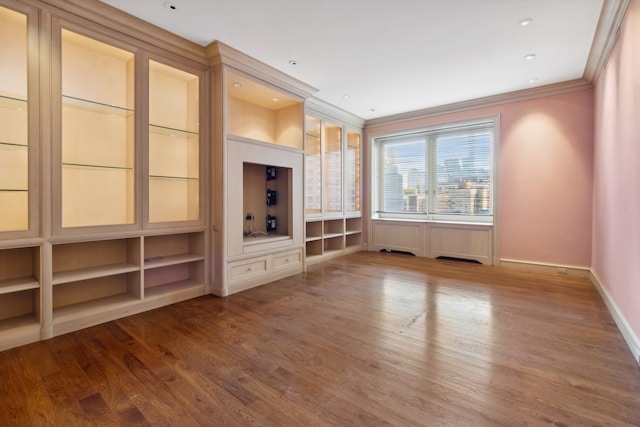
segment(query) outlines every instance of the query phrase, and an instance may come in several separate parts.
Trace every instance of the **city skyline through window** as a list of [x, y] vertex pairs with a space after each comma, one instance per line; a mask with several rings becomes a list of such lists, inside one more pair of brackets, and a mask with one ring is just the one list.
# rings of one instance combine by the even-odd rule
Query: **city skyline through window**
[[375, 146], [376, 213], [382, 216], [407, 215], [430, 217], [454, 220], [475, 220], [483, 222], [492, 222], [493, 207], [493, 121], [469, 125], [465, 125], [376, 139]]

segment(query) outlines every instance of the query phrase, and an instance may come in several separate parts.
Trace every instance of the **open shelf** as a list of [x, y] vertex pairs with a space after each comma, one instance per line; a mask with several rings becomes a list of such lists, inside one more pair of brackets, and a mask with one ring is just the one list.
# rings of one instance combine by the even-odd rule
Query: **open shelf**
[[310, 241], [322, 239], [323, 235], [323, 221], [312, 221], [310, 222], [306, 222], [305, 227], [305, 239], [308, 243]]
[[62, 100], [63, 107], [68, 107], [99, 114], [100, 115], [106, 115], [120, 117], [128, 117], [134, 115], [134, 110], [128, 108], [115, 105], [111, 105], [96, 101], [65, 95], [63, 93]]
[[127, 273], [140, 270], [140, 243], [139, 238], [130, 238], [126, 239], [118, 239], [60, 244], [54, 245], [52, 258], [53, 276], [53, 284], [59, 284]]
[[205, 239], [204, 232], [186, 233], [150, 236], [144, 237], [144, 298], [152, 296], [165, 295], [175, 291], [183, 291], [187, 288], [192, 288], [196, 287], [204, 289], [205, 283]]
[[[54, 291], [53, 322], [57, 324], [76, 322], [82, 327], [87, 323], [95, 323], [90, 321], [91, 316], [99, 316], [104, 313], [118, 309], [122, 309], [126, 306], [132, 306], [139, 302], [139, 298], [131, 293], [123, 292], [119, 292], [111, 295], [88, 298], [70, 303], [62, 304], [57, 301], [63, 298]], [[75, 326], [69, 329], [77, 329]]]
[[204, 282], [190, 279], [184, 279], [186, 280], [170, 282], [163, 284], [145, 288], [145, 300], [163, 297], [170, 295], [190, 293], [195, 293], [196, 295], [200, 295], [204, 292], [205, 284]]
[[116, 264], [112, 264], [93, 267], [82, 268], [66, 271], [54, 273], [52, 283], [54, 285], [91, 279], [138, 271], [140, 266], [129, 263], [118, 263]]
[[39, 308], [40, 292], [39, 287], [37, 288], [20, 290], [15, 292], [0, 294], [0, 329], [7, 329], [14, 326], [21, 326], [29, 324], [39, 323]]
[[330, 238], [342, 236], [344, 233], [344, 219], [335, 219], [333, 220], [324, 220], [324, 229], [323, 236], [325, 239]]
[[362, 233], [362, 220], [361, 216], [356, 218], [346, 218], [345, 221], [345, 234], [350, 235], [348, 234], [353, 234]]
[[32, 276], [25, 277], [10, 279], [0, 280], [0, 294], [7, 294], [26, 290], [37, 289], [40, 287], [39, 281]]
[[227, 77], [227, 102], [228, 112], [227, 117], [229, 134], [260, 141], [299, 149], [303, 149], [303, 121], [304, 109], [302, 100], [237, 74], [229, 73]]

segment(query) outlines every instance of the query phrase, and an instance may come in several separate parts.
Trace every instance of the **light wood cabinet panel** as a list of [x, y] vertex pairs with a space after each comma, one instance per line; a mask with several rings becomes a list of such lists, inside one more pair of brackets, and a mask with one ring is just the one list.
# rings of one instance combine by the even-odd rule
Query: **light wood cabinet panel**
[[0, 71], [0, 232], [28, 230], [29, 226], [29, 140], [28, 61], [27, 57], [28, 51], [27, 15], [4, 7], [0, 7]]

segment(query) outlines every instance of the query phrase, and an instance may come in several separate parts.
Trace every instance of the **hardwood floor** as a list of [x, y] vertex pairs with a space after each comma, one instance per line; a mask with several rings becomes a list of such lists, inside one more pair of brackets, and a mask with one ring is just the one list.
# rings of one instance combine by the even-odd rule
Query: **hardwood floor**
[[586, 280], [560, 276], [536, 275], [495, 268], [389, 254], [359, 253], [310, 267], [306, 273], [225, 298], [203, 297], [0, 353], [0, 426], [150, 425], [169, 426], [517, 426], [611, 426], [640, 425], [640, 370], [594, 287]]

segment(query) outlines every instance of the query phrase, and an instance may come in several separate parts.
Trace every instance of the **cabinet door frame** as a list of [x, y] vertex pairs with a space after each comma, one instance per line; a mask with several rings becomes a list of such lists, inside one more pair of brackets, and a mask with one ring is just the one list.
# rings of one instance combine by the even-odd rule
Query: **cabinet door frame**
[[[52, 165], [51, 169], [52, 201], [51, 217], [52, 221], [52, 230], [54, 235], [68, 235], [83, 234], [89, 232], [106, 233], [139, 229], [141, 224], [141, 187], [142, 176], [141, 171], [141, 150], [142, 128], [141, 124], [142, 98], [140, 94], [142, 78], [142, 57], [138, 47], [126, 43], [114, 37], [107, 36], [108, 30], [96, 24], [92, 24], [92, 28], [73, 22], [55, 16], [52, 18], [51, 47], [52, 57], [51, 78]], [[134, 57], [134, 75], [132, 83], [134, 87], [133, 92], [134, 119], [133, 144], [133, 163], [134, 167], [133, 188], [133, 219], [131, 223], [66, 227], [62, 226], [62, 77], [62, 30], [66, 30], [132, 53]]]
[[41, 178], [45, 179], [41, 167], [40, 157], [41, 145], [41, 135], [48, 135], [44, 128], [47, 121], [42, 119], [40, 115], [40, 68], [46, 69], [46, 64], [41, 60], [39, 23], [40, 15], [38, 9], [18, 2], [8, 2], [0, 0], [0, 6], [26, 16], [27, 96], [27, 126], [28, 186], [27, 207], [28, 217], [26, 229], [0, 231], [0, 240], [6, 240], [18, 238], [36, 237], [40, 235], [40, 222]]
[[[209, 155], [208, 146], [205, 142], [209, 140], [209, 131], [208, 122], [209, 112], [207, 100], [207, 94], [209, 90], [209, 69], [199, 64], [188, 62], [181, 58], [172, 58], [168, 56], [145, 53], [141, 55], [142, 59], [141, 71], [144, 77], [139, 97], [143, 100], [141, 110], [142, 134], [141, 142], [142, 154], [142, 162], [140, 166], [142, 179], [142, 220], [143, 228], [151, 229], [182, 226], [193, 226], [206, 224], [209, 203], [206, 197], [209, 179], [209, 173], [206, 167], [206, 163]], [[150, 90], [150, 60], [169, 67], [198, 76], [198, 87], [199, 107], [198, 116], [199, 123], [198, 138], [198, 197], [199, 201], [198, 212], [198, 219], [181, 221], [165, 222], [150, 222], [150, 212], [149, 199], [150, 193], [149, 184], [150, 162], [149, 156], [150, 142], [149, 130], [150, 122], [149, 100]]]
[[[363, 193], [363, 176], [364, 172], [363, 167], [363, 130], [346, 124], [343, 127], [343, 193], [344, 197], [343, 206], [343, 210], [345, 218], [360, 217], [362, 216]], [[359, 134], [358, 166], [360, 170], [358, 176], [359, 178], [356, 184], [359, 195], [359, 209], [351, 211], [347, 209], [347, 195], [346, 186], [347, 182], [346, 178], [347, 166], [347, 161], [348, 137], [349, 133]]]

